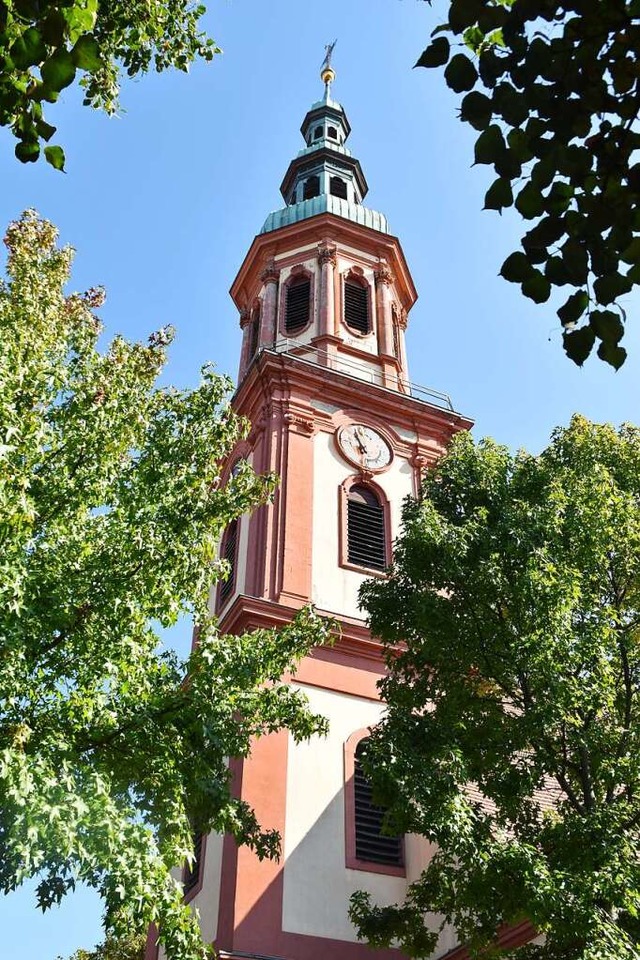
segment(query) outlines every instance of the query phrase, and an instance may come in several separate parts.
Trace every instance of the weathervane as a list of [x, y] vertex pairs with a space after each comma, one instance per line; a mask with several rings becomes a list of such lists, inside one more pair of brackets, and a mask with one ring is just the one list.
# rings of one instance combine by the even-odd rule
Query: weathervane
[[337, 40], [336, 38], [333, 42], [325, 45], [325, 56], [321, 68], [321, 77], [326, 86], [326, 94], [328, 97], [330, 85], [335, 78], [335, 72], [331, 65], [331, 59]]

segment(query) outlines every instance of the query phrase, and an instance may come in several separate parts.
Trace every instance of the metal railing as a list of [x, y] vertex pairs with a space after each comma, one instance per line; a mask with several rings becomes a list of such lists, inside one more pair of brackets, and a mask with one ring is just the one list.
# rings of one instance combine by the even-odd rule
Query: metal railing
[[[340, 373], [353, 376], [387, 390], [396, 391], [383, 382], [382, 370], [365, 362], [348, 357], [343, 354], [337, 354], [298, 340], [284, 338], [276, 341], [272, 346], [262, 348], [268, 352], [283, 353], [289, 354], [304, 362], [322, 366]], [[448, 394], [397, 377], [395, 382], [399, 393], [410, 396], [435, 406], [454, 412], [454, 408]]]

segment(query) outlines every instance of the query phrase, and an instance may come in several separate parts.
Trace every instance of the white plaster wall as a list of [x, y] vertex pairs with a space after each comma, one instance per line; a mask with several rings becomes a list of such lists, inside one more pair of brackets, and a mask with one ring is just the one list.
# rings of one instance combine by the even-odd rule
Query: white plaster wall
[[[358, 591], [361, 585], [370, 575], [340, 567], [339, 538], [339, 498], [341, 485], [347, 477], [355, 475], [357, 471], [337, 452], [334, 435], [320, 432], [314, 439], [314, 481], [312, 553], [312, 602], [321, 609], [351, 617], [364, 619], [358, 605]], [[405, 497], [412, 492], [412, 468], [406, 460], [395, 456], [392, 464], [385, 472], [375, 476], [376, 484], [383, 489], [390, 502], [392, 540], [398, 536], [400, 528], [402, 503]]]
[[[372, 383], [378, 385], [383, 385], [383, 373], [378, 363], [374, 360], [370, 361], [362, 358], [357, 358], [341, 353], [337, 353], [331, 357], [330, 367], [357, 379], [361, 379], [368, 383]], [[349, 336], [345, 329], [344, 341], [350, 342], [355, 339]]]
[[355, 730], [373, 725], [380, 719], [384, 707], [379, 703], [316, 688], [300, 687], [308, 695], [311, 707], [329, 719], [330, 731], [327, 737], [300, 744], [289, 743], [287, 778], [284, 854], [283, 931], [354, 942], [358, 939], [347, 914], [349, 898], [357, 889], [366, 889], [381, 903], [395, 902], [403, 896], [406, 886], [405, 878], [346, 869], [345, 862], [344, 775], [344, 743]]
[[[324, 715], [329, 721], [329, 735], [325, 738], [314, 738], [308, 743], [295, 744], [290, 738], [288, 750], [284, 858], [283, 907], [282, 928], [285, 932], [356, 942], [356, 932], [348, 917], [349, 898], [358, 890], [366, 890], [379, 905], [403, 902], [408, 883], [418, 878], [432, 855], [433, 847], [423, 838], [412, 835], [405, 837], [406, 878], [345, 868], [344, 746], [351, 734], [360, 729], [373, 726], [383, 717], [384, 704], [327, 690], [297, 685], [308, 697], [311, 709]], [[458, 945], [453, 931], [447, 927], [439, 937], [434, 959]], [[430, 922], [435, 926], [437, 922], [435, 916]]]
[[203, 939], [209, 944], [215, 940], [217, 933], [220, 893], [223, 843], [223, 835], [212, 833], [207, 836], [203, 866], [203, 878], [202, 887], [198, 894], [192, 899], [191, 906], [198, 911]]

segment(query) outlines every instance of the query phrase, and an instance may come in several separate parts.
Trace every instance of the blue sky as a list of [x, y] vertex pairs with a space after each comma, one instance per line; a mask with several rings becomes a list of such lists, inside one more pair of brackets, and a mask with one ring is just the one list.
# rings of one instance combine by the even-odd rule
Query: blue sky
[[[250, 244], [268, 213], [282, 205], [278, 187], [290, 159], [302, 145], [299, 127], [307, 108], [323, 91], [318, 75], [325, 44], [337, 36], [333, 95], [345, 105], [353, 130], [349, 145], [362, 164], [370, 186], [366, 204], [385, 213], [401, 241], [420, 296], [410, 316], [408, 347], [412, 380], [449, 393], [457, 410], [476, 419], [476, 436], [489, 435], [510, 446], [541, 450], [555, 424], [565, 424], [575, 410], [600, 421], [638, 421], [640, 338], [637, 297], [629, 299], [628, 362], [618, 373], [594, 358], [579, 370], [562, 353], [560, 328], [552, 305], [533, 306], [497, 275], [504, 258], [519, 245], [520, 217], [481, 211], [484, 194], [492, 179], [488, 167], [472, 167], [474, 133], [456, 119], [457, 97], [446, 91], [440, 72], [410, 69], [447, 8], [444, 0], [434, 0], [433, 8], [419, 0], [324, 0], [323, 4], [286, 0], [228, 0], [212, 5], [205, 24], [225, 52], [211, 65], [198, 65], [188, 74], [154, 75], [123, 85], [121, 117], [111, 119], [81, 107], [78, 91], [68, 90], [48, 114], [68, 155], [66, 176], [41, 163], [23, 166], [13, 159], [13, 141], [0, 130], [0, 227], [31, 205], [59, 226], [62, 239], [77, 248], [72, 287], [79, 289], [103, 283], [109, 296], [102, 314], [108, 332], [141, 339], [168, 322], [179, 330], [165, 378], [179, 385], [196, 384], [200, 366], [208, 360], [235, 377], [240, 343], [238, 317], [227, 291]], [[35, 912], [31, 890], [0, 899], [1, 954], [16, 960], [51, 960], [99, 940], [99, 907], [89, 894], [82, 893], [43, 917]], [[187, 627], [174, 641], [184, 648]]]

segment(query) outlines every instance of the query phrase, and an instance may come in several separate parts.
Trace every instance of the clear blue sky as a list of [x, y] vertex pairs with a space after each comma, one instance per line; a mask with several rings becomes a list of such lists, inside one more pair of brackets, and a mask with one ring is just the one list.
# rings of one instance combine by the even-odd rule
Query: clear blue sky
[[[448, 93], [438, 72], [410, 69], [445, 11], [445, 0], [435, 0], [432, 8], [419, 0], [326, 0], [321, 4], [286, 0], [229, 0], [212, 5], [206, 24], [225, 53], [211, 65], [197, 65], [189, 75], [167, 74], [124, 84], [120, 119], [110, 119], [81, 107], [78, 91], [69, 90], [48, 111], [67, 153], [67, 175], [60, 175], [44, 164], [22, 166], [14, 159], [12, 138], [0, 130], [0, 226], [31, 205], [58, 225], [63, 239], [77, 248], [73, 288], [104, 284], [109, 296], [102, 314], [109, 332], [140, 338], [169, 321], [179, 328], [166, 378], [179, 385], [195, 384], [201, 364], [213, 359], [221, 371], [235, 375], [239, 350], [238, 318], [227, 292], [250, 243], [268, 213], [281, 205], [278, 187], [290, 159], [303, 144], [298, 129], [308, 106], [322, 94], [319, 71], [324, 45], [337, 36], [335, 97], [345, 105], [353, 130], [349, 145], [362, 164], [371, 189], [366, 204], [387, 214], [392, 231], [400, 238], [420, 296], [410, 318], [408, 345], [412, 380], [450, 393], [456, 409], [476, 419], [476, 436], [489, 435], [512, 446], [541, 450], [553, 427], [579, 411], [595, 420], [638, 421], [640, 338], [637, 298], [629, 302], [628, 362], [618, 373], [594, 358], [580, 371], [562, 354], [558, 321], [551, 305], [534, 306], [497, 275], [505, 256], [518, 247], [520, 217], [481, 211], [483, 196], [492, 179], [487, 167], [472, 168], [473, 133], [456, 119], [457, 97]], [[78, 946], [90, 947], [100, 936], [98, 906], [88, 893], [71, 898], [64, 908], [41, 917], [33, 908], [31, 891], [0, 899], [1, 956], [17, 960], [52, 960]], [[186, 630], [175, 642], [185, 644]]]

